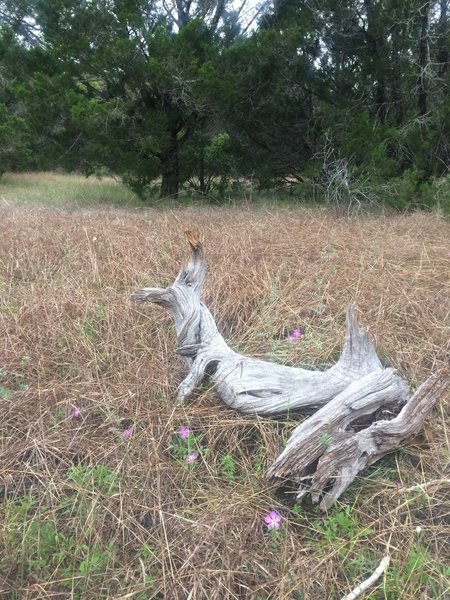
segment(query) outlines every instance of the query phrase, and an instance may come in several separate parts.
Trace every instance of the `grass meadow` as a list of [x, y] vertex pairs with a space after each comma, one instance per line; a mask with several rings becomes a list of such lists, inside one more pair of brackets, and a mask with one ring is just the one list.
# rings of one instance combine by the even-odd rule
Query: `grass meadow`
[[[174, 393], [185, 368], [175, 352], [175, 333], [168, 313], [151, 304], [133, 305], [128, 296], [141, 286], [169, 286], [189, 254], [183, 230], [197, 230], [205, 245], [208, 268], [203, 297], [231, 347], [260, 358], [315, 368], [327, 366], [337, 358], [344, 336], [346, 303], [355, 302], [361, 324], [368, 329], [383, 362], [396, 368], [415, 387], [449, 361], [450, 269], [450, 223], [436, 214], [374, 215], [351, 219], [326, 210], [291, 206], [139, 208], [133, 195], [114, 181], [45, 175], [6, 175], [0, 184], [0, 597], [9, 599], [320, 600], [339, 600], [373, 572], [387, 551], [392, 561], [385, 575], [363, 597], [373, 600], [445, 599], [450, 596], [450, 457], [449, 398], [443, 398], [416, 438], [363, 473], [327, 515], [311, 504], [294, 505], [289, 494], [269, 486], [263, 475], [299, 421], [291, 417], [275, 420], [240, 415], [222, 405], [213, 390], [205, 385], [190, 402], [177, 406]], [[280, 529], [267, 532], [263, 518], [273, 509], [284, 517]], [[297, 341], [287, 337], [297, 327], [304, 333]], [[187, 440], [176, 432], [184, 426], [192, 432]], [[189, 451], [199, 452], [197, 461], [185, 462]], [[424, 491], [407, 488], [433, 480]]]

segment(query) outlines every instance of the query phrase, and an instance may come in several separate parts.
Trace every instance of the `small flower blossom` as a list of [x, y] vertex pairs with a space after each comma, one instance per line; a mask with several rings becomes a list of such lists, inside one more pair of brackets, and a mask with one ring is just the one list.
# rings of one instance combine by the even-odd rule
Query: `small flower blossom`
[[187, 455], [186, 460], [187, 463], [191, 463], [197, 460], [198, 456], [198, 452], [192, 452]]
[[185, 426], [181, 426], [178, 430], [178, 432], [179, 436], [185, 439], [189, 438], [190, 432], [189, 428]]
[[74, 406], [71, 411], [70, 414], [71, 417], [76, 419], [81, 417], [81, 408], [78, 406]]
[[288, 340], [292, 341], [295, 340], [299, 339], [302, 335], [302, 330], [299, 328], [297, 328], [288, 336]]
[[418, 535], [422, 532], [422, 528], [419, 526], [416, 527], [416, 532]]
[[277, 512], [275, 511], [271, 511], [266, 515], [264, 519], [264, 523], [266, 524], [268, 530], [276, 529], [280, 529], [281, 523], [283, 519], [281, 515]]
[[397, 481], [396, 486], [397, 491], [401, 490], [403, 486], [402, 485], [399, 481], [398, 483]]
[[121, 437], [126, 440], [130, 439], [132, 437], [133, 433], [133, 428], [128, 428], [124, 430], [123, 430], [121, 434]]

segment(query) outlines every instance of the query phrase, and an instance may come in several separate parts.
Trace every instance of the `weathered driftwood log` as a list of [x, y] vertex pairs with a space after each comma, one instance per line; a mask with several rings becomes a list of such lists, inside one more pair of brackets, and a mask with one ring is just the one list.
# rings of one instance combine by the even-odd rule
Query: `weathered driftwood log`
[[[370, 414], [382, 404], [387, 407], [393, 401], [392, 409], [397, 413], [399, 408], [394, 403], [405, 394], [404, 382], [393, 374], [392, 370], [386, 369], [380, 378], [377, 373], [370, 374], [352, 384], [332, 401], [295, 429], [282, 453], [270, 468], [267, 475], [271, 479], [281, 481], [291, 480], [300, 484], [297, 500], [299, 501], [309, 493], [314, 503], [320, 502], [320, 508], [326, 510], [338, 499], [361, 471], [400, 446], [403, 441], [417, 433], [422, 427], [425, 417], [449, 386], [448, 372], [443, 370], [430, 377], [405, 404], [394, 419], [376, 421], [360, 431], [354, 431], [351, 426], [359, 421], [361, 416]], [[365, 395], [361, 397], [361, 390], [365, 390]]]
[[[214, 319], [200, 298], [206, 270], [203, 246], [192, 232], [186, 232], [192, 253], [188, 266], [180, 271], [174, 283], [167, 288], [145, 288], [132, 294], [134, 301], [150, 301], [167, 309], [174, 319], [178, 345], [177, 352], [184, 358], [189, 372], [178, 388], [178, 400], [185, 400], [208, 374], [211, 378], [218, 394], [225, 404], [241, 412], [270, 416], [286, 413], [309, 413], [320, 408], [316, 414], [296, 429], [285, 450], [268, 472], [269, 478], [281, 481], [292, 479], [300, 484], [299, 500], [306, 494], [305, 477], [309, 482], [314, 501], [318, 501], [324, 490], [327, 495], [320, 505], [325, 509], [345, 490], [360, 470], [397, 446], [406, 437], [421, 427], [427, 412], [434, 404], [448, 381], [448, 376], [443, 374], [427, 382], [426, 393], [419, 391], [408, 401], [408, 385], [390, 369], [384, 369], [366, 333], [358, 328], [354, 307], [350, 304], [347, 310], [346, 338], [341, 356], [334, 366], [322, 372], [284, 366], [244, 356], [231, 350], [218, 331]], [[388, 407], [395, 416], [404, 404], [403, 409], [393, 421], [382, 421], [356, 433], [352, 432], [353, 425], [364, 417], [372, 416]], [[325, 489], [334, 477], [332, 492]], [[397, 432], [382, 436], [381, 431], [393, 431]], [[383, 438], [383, 445], [377, 443]]]
[[369, 373], [376, 372], [382, 373], [383, 368], [366, 333], [358, 328], [354, 308], [350, 304], [347, 311], [347, 333], [341, 357], [332, 368], [321, 372], [285, 366], [243, 356], [230, 349], [218, 331], [214, 320], [208, 309], [199, 301], [205, 274], [204, 248], [191, 232], [188, 237], [192, 252], [191, 259], [187, 268], [181, 270], [172, 286], [165, 288], [145, 288], [132, 294], [132, 299], [136, 301], [148, 301], [161, 305], [169, 311], [175, 322], [178, 345], [177, 351], [185, 360], [190, 371], [179, 387], [178, 396], [180, 400], [185, 400], [201, 382], [207, 374], [211, 376], [220, 397], [229, 406], [243, 412], [269, 416], [291, 412], [304, 413], [313, 411], [327, 403], [354, 381]]

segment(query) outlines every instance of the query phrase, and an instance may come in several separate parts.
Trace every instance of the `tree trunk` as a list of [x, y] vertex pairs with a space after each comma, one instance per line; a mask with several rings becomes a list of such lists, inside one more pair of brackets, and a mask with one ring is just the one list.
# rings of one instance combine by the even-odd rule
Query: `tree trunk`
[[204, 147], [202, 146], [200, 154], [199, 163], [199, 185], [200, 195], [205, 196], [207, 192], [207, 188], [205, 178], [205, 172]]
[[427, 112], [427, 77], [426, 70], [428, 63], [428, 45], [427, 40], [430, 2], [425, 2], [421, 9], [420, 26], [420, 34], [418, 56], [418, 64], [420, 71], [418, 81], [418, 95], [417, 104], [419, 116], [424, 116]]
[[[167, 309], [174, 318], [179, 352], [190, 371], [178, 387], [178, 401], [184, 401], [208, 374], [222, 402], [241, 412], [265, 416], [318, 412], [296, 429], [283, 452], [268, 472], [268, 477], [281, 483], [288, 479], [300, 484], [298, 501], [309, 491], [314, 501], [321, 501], [321, 508], [325, 509], [344, 492], [360, 471], [394, 448], [420, 428], [428, 412], [449, 385], [448, 372], [443, 372], [431, 377], [413, 397], [408, 400], [408, 385], [391, 369], [384, 369], [366, 332], [359, 329], [353, 305], [347, 308], [347, 330], [342, 354], [334, 366], [323, 372], [283, 366], [244, 356], [231, 350], [218, 331], [214, 319], [200, 298], [205, 275], [204, 251], [202, 245], [192, 232], [186, 232], [192, 253], [187, 268], [181, 269], [174, 283], [167, 288], [145, 288], [134, 293], [131, 298], [136, 301], [150, 301]], [[334, 485], [328, 491], [330, 479]]]
[[160, 193], [160, 198], [166, 198], [177, 199], [179, 190], [179, 154], [180, 144], [176, 133], [172, 132], [169, 146], [162, 156], [161, 160], [162, 164], [162, 177]]
[[386, 106], [386, 83], [384, 74], [385, 70], [384, 60], [381, 50], [384, 44], [384, 40], [382, 36], [382, 31], [377, 20], [378, 16], [374, 11], [372, 0], [364, 0], [364, 5], [367, 17], [367, 27], [365, 34], [367, 49], [370, 60], [371, 74], [375, 80], [375, 92], [376, 120], [381, 124], [385, 123], [387, 113]]
[[402, 81], [398, 74], [401, 72], [400, 49], [400, 37], [399, 24], [396, 22], [392, 28], [392, 69], [390, 73], [390, 77], [392, 92], [392, 100], [394, 107], [395, 121], [398, 126], [402, 124], [404, 119]]
[[439, 75], [442, 76], [448, 71], [449, 61], [449, 52], [448, 29], [448, 21], [447, 8], [448, 0], [440, 0], [440, 15], [438, 27], [438, 51], [437, 60], [439, 67]]

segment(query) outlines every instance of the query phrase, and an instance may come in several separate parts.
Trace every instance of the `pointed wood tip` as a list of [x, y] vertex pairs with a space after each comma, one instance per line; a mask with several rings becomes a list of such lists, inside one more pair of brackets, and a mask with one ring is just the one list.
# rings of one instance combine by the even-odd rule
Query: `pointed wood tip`
[[201, 247], [201, 243], [199, 239], [197, 234], [190, 230], [185, 230], [185, 234], [189, 243], [191, 247], [194, 251], [199, 249]]
[[350, 330], [357, 330], [358, 328], [358, 322], [356, 313], [355, 304], [351, 303], [350, 302], [347, 306], [346, 315], [346, 319], [347, 329]]

